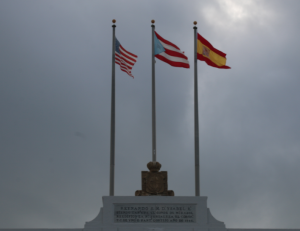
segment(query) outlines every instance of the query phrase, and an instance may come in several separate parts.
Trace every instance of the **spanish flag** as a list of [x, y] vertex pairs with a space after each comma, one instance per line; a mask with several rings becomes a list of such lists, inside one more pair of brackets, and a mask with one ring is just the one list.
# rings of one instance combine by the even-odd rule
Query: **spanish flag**
[[204, 61], [209, 65], [213, 67], [224, 69], [230, 69], [230, 67], [228, 66], [226, 66], [226, 54], [220, 51], [215, 48], [204, 38], [198, 33], [197, 36], [197, 59], [203, 61]]

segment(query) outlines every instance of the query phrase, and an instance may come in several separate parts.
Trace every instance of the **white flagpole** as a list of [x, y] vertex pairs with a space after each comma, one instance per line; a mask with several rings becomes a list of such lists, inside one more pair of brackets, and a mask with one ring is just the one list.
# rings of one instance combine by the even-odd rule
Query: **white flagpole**
[[194, 32], [194, 122], [195, 142], [195, 196], [200, 196], [200, 173], [199, 156], [200, 152], [199, 145], [199, 130], [198, 111], [198, 89], [197, 70], [197, 26], [196, 28], [197, 23], [198, 22], [194, 21], [194, 28], [193, 26]]
[[[116, 25], [114, 24], [113, 23], [112, 28], [113, 26], [112, 53], [112, 81], [111, 100], [111, 125], [110, 144], [110, 183], [109, 194], [110, 196], [114, 196], [114, 179], [115, 159], [115, 47], [115, 29]], [[111, 22], [115, 23], [116, 21], [114, 18]]]
[[155, 59], [154, 52], [155, 54], [154, 45], [154, 38], [155, 24], [154, 26], [155, 20], [151, 20], [152, 24], [151, 26], [152, 28], [152, 162], [156, 163], [156, 117], [155, 98]]

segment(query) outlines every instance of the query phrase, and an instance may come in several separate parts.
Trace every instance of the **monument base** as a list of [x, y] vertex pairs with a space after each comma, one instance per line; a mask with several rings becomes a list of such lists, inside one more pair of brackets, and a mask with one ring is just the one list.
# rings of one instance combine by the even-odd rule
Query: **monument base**
[[224, 223], [217, 220], [211, 215], [209, 208], [207, 208], [207, 197], [194, 197], [176, 196], [172, 197], [164, 196], [142, 196], [138, 197], [134, 196], [103, 196], [103, 205], [98, 215], [94, 220], [85, 223], [84, 231], [157, 231], [223, 231], [227, 231]]

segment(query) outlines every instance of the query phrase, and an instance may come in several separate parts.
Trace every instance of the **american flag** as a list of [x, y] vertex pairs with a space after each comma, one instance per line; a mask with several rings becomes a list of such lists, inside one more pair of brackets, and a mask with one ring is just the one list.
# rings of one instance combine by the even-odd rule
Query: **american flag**
[[117, 39], [116, 37], [116, 41], [115, 58], [115, 63], [119, 65], [120, 65], [120, 69], [125, 72], [130, 76], [134, 78], [134, 77], [131, 72], [132, 69], [134, 64], [136, 63], [137, 59], [138, 56], [135, 55], [129, 52], [123, 48], [123, 47]]

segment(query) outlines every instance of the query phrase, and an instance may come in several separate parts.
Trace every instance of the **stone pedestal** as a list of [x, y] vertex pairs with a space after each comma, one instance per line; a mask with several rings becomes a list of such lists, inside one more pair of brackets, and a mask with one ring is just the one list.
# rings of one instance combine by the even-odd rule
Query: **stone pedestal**
[[103, 207], [97, 217], [93, 220], [85, 223], [84, 231], [201, 231], [225, 231], [226, 229], [224, 223], [217, 220], [211, 215], [210, 211], [207, 207], [207, 197], [184, 197], [152, 196], [142, 196], [138, 197], [134, 196], [106, 196], [102, 198], [103, 200]]
[[172, 190], [168, 190], [168, 178], [167, 171], [159, 171], [162, 165], [158, 162], [149, 162], [147, 165], [149, 171], [142, 171], [142, 190], [138, 190], [135, 192], [135, 196], [174, 196], [174, 191]]

